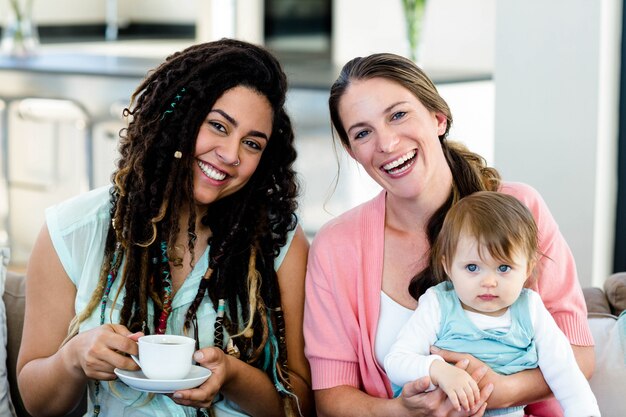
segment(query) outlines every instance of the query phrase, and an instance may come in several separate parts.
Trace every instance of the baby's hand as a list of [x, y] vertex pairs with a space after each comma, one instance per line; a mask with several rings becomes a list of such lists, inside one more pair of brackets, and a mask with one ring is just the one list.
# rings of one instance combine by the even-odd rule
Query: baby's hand
[[459, 411], [463, 408], [467, 412], [474, 407], [475, 403], [480, 397], [480, 392], [477, 384], [471, 376], [464, 370], [447, 363], [441, 360], [436, 360], [432, 362], [429, 370], [432, 383], [440, 387], [446, 394], [454, 407]]

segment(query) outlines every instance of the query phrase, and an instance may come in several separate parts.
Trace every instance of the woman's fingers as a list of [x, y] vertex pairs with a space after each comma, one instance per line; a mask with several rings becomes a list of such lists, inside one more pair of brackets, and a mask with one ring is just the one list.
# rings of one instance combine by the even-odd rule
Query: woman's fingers
[[[480, 396], [478, 400], [475, 404], [470, 411], [470, 415], [479, 417], [483, 415], [487, 405], [487, 400], [493, 391], [495, 386], [491, 383], [488, 383], [480, 392]], [[481, 411], [482, 408], [482, 413]]]
[[198, 365], [210, 369], [212, 373], [208, 380], [199, 387], [195, 389], [185, 390], [175, 392], [171, 397], [175, 402], [181, 405], [190, 406], [198, 408], [207, 408], [211, 406], [213, 399], [219, 392], [226, 377], [226, 365], [225, 355], [223, 351], [217, 348], [210, 347], [198, 350], [194, 354], [194, 359]]
[[430, 379], [427, 375], [413, 382], [405, 384], [402, 391], [403, 391], [402, 395], [406, 397], [411, 397], [422, 393], [426, 391], [430, 385]]
[[137, 332], [130, 334], [129, 334], [125, 336], [135, 342], [138, 342], [138, 339], [143, 336], [144, 336], [144, 333], [142, 332]]
[[212, 347], [204, 348], [199, 350], [194, 353], [194, 360], [200, 365], [206, 367], [210, 369], [212, 365], [215, 365], [223, 360], [224, 353], [220, 349]]
[[211, 405], [214, 398], [219, 392], [219, 385], [211, 382], [211, 376], [209, 379], [199, 387], [194, 389], [177, 391], [170, 397], [178, 404], [185, 406], [190, 406], [198, 408], [209, 408]]
[[124, 326], [118, 325], [103, 325], [78, 335], [71, 340], [72, 348], [76, 355], [80, 358], [79, 362], [83, 372], [88, 377], [94, 379], [99, 379], [110, 380], [116, 377], [113, 371], [116, 368], [135, 370], [139, 369], [133, 360], [126, 355], [133, 354], [137, 355], [138, 349], [137, 344], [133, 337], [139, 338], [142, 334], [132, 333]]
[[481, 417], [483, 416], [485, 412], [487, 407], [487, 403], [483, 403], [477, 411], [469, 417]]

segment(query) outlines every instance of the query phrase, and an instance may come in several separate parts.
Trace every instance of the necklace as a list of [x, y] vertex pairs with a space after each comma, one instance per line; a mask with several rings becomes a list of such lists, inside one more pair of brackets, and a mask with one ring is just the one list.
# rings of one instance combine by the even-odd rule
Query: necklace
[[[109, 273], [107, 276], [107, 283], [102, 298], [100, 316], [100, 325], [103, 325], [105, 321], [105, 315], [106, 307], [112, 285], [116, 278], [119, 265], [117, 263], [120, 246], [119, 241], [116, 246], [110, 266]], [[94, 387], [94, 407], [93, 416], [96, 417], [100, 414], [100, 405], [98, 399], [100, 387], [100, 381], [95, 379]]]
[[163, 289], [163, 306], [159, 320], [158, 326], [156, 330], [156, 334], [164, 334], [167, 327], [167, 321], [172, 309], [172, 285], [169, 261], [167, 254], [167, 245], [165, 241], [162, 241], [160, 246], [161, 250], [161, 261], [163, 265], [162, 273]]

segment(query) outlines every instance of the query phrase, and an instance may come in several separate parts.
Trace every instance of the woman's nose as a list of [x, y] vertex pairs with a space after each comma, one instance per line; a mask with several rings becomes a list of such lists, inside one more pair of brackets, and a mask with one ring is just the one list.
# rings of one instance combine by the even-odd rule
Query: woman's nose
[[378, 143], [378, 147], [380, 152], [387, 153], [393, 152], [399, 142], [398, 136], [392, 132], [388, 132], [379, 136]]
[[223, 144], [216, 149], [216, 153], [218, 157], [224, 164], [229, 165], [237, 166], [239, 163], [239, 159], [238, 155], [239, 149], [238, 144], [234, 144], [230, 142]]

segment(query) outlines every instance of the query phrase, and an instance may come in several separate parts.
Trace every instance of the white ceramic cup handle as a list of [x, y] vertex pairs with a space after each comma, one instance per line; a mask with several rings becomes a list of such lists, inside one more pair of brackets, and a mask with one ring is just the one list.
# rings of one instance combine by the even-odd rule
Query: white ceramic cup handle
[[130, 355], [134, 362], [141, 368], [142, 365], [141, 364], [138, 356], [134, 355], [130, 354], [132, 355]]

